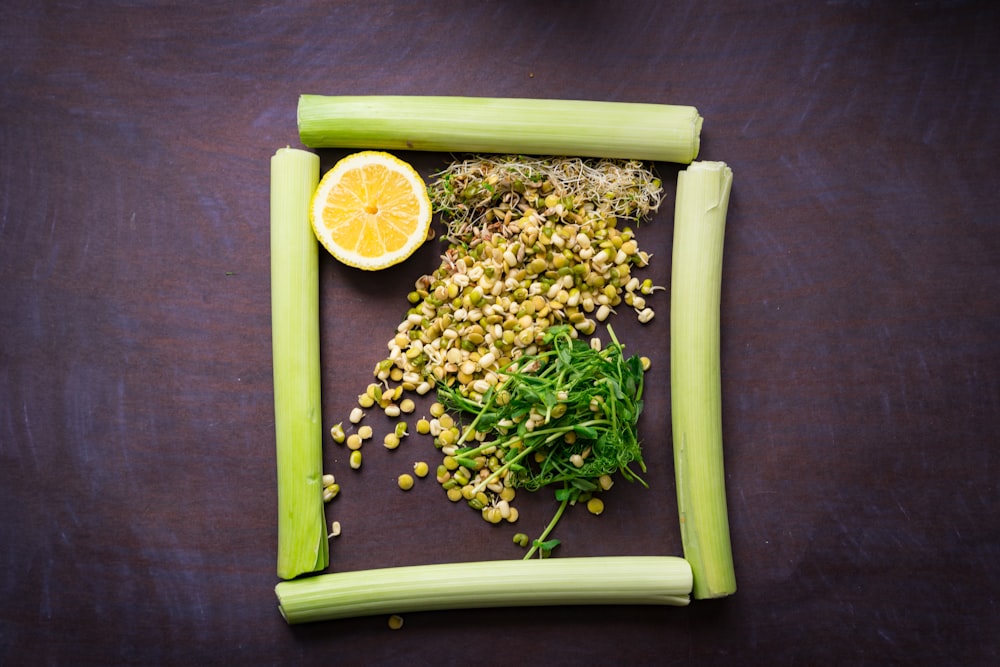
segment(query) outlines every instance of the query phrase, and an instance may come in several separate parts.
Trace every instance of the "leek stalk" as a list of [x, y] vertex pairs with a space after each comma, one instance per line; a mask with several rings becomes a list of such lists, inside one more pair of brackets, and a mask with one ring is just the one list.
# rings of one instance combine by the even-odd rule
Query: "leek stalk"
[[337, 96], [301, 95], [298, 104], [298, 125], [301, 142], [308, 147], [370, 148], [401, 150], [577, 156], [691, 163], [699, 154], [702, 119], [695, 107], [660, 104], [579, 100], [429, 96]]
[[696, 162], [678, 174], [672, 255], [670, 348], [672, 425], [677, 495], [684, 556], [693, 570], [693, 596], [697, 599], [721, 597], [732, 594], [736, 588], [725, 491], [723, 456], [721, 401], [720, 329], [721, 278], [724, 234], [732, 181], [732, 170], [724, 162]]
[[687, 606], [692, 585], [691, 568], [683, 558], [664, 556], [613, 556], [548, 559], [487, 561], [397, 567], [328, 574], [278, 583], [275, 590], [281, 613], [289, 624], [362, 616], [448, 609], [495, 608], [517, 606], [624, 604]]
[[320, 162], [317, 154], [283, 147], [271, 159], [271, 206], [270, 210], [272, 341], [276, 448], [278, 517], [277, 576], [287, 579], [326, 568], [328, 564], [328, 545], [322, 496], [322, 435], [320, 389], [318, 244], [309, 223], [309, 203], [318, 182]]

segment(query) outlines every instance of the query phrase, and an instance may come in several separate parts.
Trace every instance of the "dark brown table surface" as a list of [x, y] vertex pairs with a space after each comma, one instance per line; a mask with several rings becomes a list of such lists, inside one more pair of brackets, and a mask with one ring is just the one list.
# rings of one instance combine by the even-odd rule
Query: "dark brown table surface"
[[[995, 427], [1000, 423], [1000, 199], [996, 168], [1000, 145], [1000, 11], [990, 2], [918, 0], [907, 2], [366, 2], [59, 3], [13, 0], [0, 11], [0, 665], [223, 664], [693, 664], [996, 664], [1000, 650], [1000, 464]], [[705, 116], [701, 159], [727, 161], [736, 174], [725, 245], [722, 350], [727, 485], [739, 590], [732, 598], [680, 608], [588, 607], [409, 613], [400, 632], [376, 616], [289, 628], [278, 614], [275, 597], [276, 498], [270, 341], [268, 159], [278, 147], [299, 145], [294, 111], [300, 93], [518, 96], [690, 104]], [[330, 444], [324, 456], [345, 490], [327, 511], [345, 530], [331, 546], [332, 571], [517, 556], [509, 528], [492, 528], [464, 507], [449, 504], [431, 479], [403, 495], [393, 478], [418, 457], [435, 462], [430, 442], [413, 438], [393, 454], [374, 446], [362, 472], [349, 471], [342, 450]], [[657, 318], [644, 328], [623, 312], [614, 325], [631, 349], [652, 357], [643, 422], [650, 487], [618, 484], [601, 519], [571, 512], [561, 531], [560, 555], [680, 554], [669, 431], [668, 295], [657, 294]], [[405, 295], [417, 277], [436, 268], [441, 246], [435, 240], [403, 265], [372, 275], [321, 258], [324, 421], [343, 420], [406, 308]], [[658, 164], [668, 202], [638, 233], [655, 258], [645, 275], [668, 285], [676, 165]], [[555, 504], [548, 497], [524, 504], [520, 528], [536, 532]], [[447, 164], [447, 154], [403, 153], [426, 176]], [[348, 151], [322, 150], [324, 170]]]

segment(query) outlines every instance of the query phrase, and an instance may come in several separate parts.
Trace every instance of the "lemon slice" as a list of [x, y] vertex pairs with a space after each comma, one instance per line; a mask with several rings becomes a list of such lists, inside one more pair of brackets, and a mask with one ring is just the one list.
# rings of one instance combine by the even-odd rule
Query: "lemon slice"
[[366, 270], [377, 270], [400, 263], [412, 254], [427, 238], [432, 216], [431, 205], [424, 181], [412, 166], [390, 154], [378, 151], [362, 151], [343, 158], [320, 180], [312, 200], [310, 214], [311, 223], [318, 240], [335, 258], [348, 265]]

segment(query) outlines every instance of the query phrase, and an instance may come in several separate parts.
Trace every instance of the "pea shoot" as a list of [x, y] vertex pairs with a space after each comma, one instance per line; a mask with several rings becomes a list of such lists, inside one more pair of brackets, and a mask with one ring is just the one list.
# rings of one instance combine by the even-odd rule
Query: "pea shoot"
[[[569, 505], [609, 487], [607, 477], [616, 472], [625, 479], [646, 484], [631, 466], [645, 472], [636, 426], [643, 407], [643, 363], [639, 356], [626, 357], [611, 327], [607, 329], [612, 342], [601, 349], [575, 337], [567, 324], [549, 328], [544, 334], [540, 352], [523, 356], [502, 370], [503, 380], [486, 391], [480, 399], [471, 398], [444, 384], [438, 387], [439, 400], [449, 409], [473, 417], [448, 452], [460, 465], [477, 473], [469, 483], [469, 495], [481, 504], [484, 493], [493, 505], [500, 501], [497, 489], [514, 488], [536, 491], [544, 487], [556, 487], [555, 496], [560, 506], [540, 537], [534, 540], [524, 558], [549, 555], [560, 541], [548, 538]], [[488, 434], [480, 441], [476, 434]]]

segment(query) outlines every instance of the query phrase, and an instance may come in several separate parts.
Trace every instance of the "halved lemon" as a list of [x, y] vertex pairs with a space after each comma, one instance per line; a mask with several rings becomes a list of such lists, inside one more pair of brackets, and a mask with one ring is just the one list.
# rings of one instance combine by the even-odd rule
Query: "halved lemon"
[[318, 240], [335, 258], [348, 265], [366, 270], [382, 269], [405, 260], [426, 240], [432, 217], [431, 205], [424, 181], [412, 166], [390, 154], [378, 151], [362, 151], [343, 158], [320, 180], [312, 200], [310, 214], [311, 223]]

